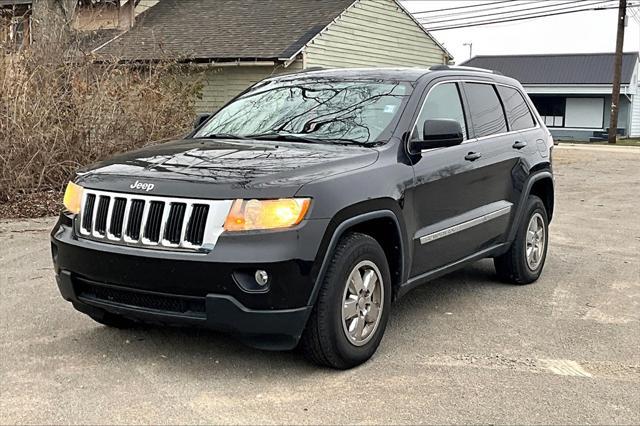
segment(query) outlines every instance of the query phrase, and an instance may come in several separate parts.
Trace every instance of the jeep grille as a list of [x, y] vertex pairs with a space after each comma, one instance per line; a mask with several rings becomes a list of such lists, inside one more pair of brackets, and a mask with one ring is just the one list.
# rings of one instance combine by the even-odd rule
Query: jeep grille
[[223, 225], [232, 203], [230, 200], [210, 200], [175, 198], [108, 192], [85, 189], [82, 202], [80, 215], [76, 221], [76, 228], [82, 238], [123, 245], [174, 250], [208, 250], [212, 249], [223, 230]]

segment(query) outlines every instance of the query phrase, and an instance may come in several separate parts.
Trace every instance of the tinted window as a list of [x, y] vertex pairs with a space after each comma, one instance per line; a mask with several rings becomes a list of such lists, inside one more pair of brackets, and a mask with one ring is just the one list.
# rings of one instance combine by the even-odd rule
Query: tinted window
[[416, 129], [414, 129], [413, 139], [421, 139], [423, 135], [423, 125], [426, 120], [441, 119], [452, 119], [459, 122], [463, 131], [464, 138], [467, 139], [467, 133], [463, 109], [459, 92], [456, 83], [446, 83], [435, 86], [429, 93], [416, 124]]
[[510, 130], [521, 130], [531, 128], [535, 126], [535, 122], [528, 106], [520, 92], [512, 88], [503, 86], [497, 86], [498, 90], [502, 99], [509, 123]]
[[495, 90], [493, 86], [488, 84], [469, 83], [465, 83], [465, 89], [469, 103], [471, 119], [475, 133], [475, 137], [482, 137], [507, 131], [507, 127], [502, 106]]

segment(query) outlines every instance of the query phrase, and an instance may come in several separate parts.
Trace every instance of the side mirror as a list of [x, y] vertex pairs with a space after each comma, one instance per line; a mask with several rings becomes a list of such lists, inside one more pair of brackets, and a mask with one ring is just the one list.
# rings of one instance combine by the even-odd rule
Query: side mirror
[[213, 115], [210, 113], [199, 113], [201, 114], [197, 114], [197, 116], [194, 122], [193, 127], [195, 129], [197, 129]]
[[458, 121], [450, 119], [425, 120], [423, 127], [423, 136], [422, 140], [413, 140], [409, 142], [409, 152], [414, 154], [418, 153], [422, 150], [443, 147], [455, 146], [463, 142], [464, 138], [462, 127]]

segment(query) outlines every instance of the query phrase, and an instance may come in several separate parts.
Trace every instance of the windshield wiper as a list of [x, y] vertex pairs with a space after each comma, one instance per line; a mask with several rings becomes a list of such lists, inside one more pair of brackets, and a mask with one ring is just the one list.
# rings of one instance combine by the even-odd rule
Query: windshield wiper
[[256, 134], [247, 136], [247, 138], [258, 140], [288, 141], [293, 142], [317, 143], [332, 144], [347, 144], [345, 145], [353, 144], [365, 146], [369, 143], [349, 139], [331, 138], [323, 139], [325, 138], [313, 138], [297, 135], [296, 134], [280, 133], [273, 132], [273, 133]]
[[197, 137], [196, 139], [235, 139], [245, 140], [250, 139], [244, 136], [234, 134], [226, 133], [211, 133], [213, 134], [209, 134], [202, 136]]
[[323, 140], [290, 134], [282, 133], [277, 133], [270, 133], [256, 134], [247, 136], [247, 138], [257, 140], [262, 140], [285, 141], [297, 142], [314, 143], [323, 143]]

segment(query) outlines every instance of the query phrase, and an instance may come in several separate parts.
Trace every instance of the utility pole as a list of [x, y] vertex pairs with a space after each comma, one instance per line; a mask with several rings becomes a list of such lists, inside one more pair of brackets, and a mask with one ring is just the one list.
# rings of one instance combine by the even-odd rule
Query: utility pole
[[615, 144], [617, 139], [618, 118], [620, 94], [620, 86], [622, 62], [624, 38], [627, 0], [619, 0], [619, 6], [617, 28], [616, 48], [615, 57], [612, 96], [611, 111], [608, 138], [608, 144]]
[[471, 58], [473, 57], [472, 53], [473, 43], [471, 42], [466, 42], [468, 43], [463, 43], [463, 46], [468, 46], [469, 48], [469, 58]]

